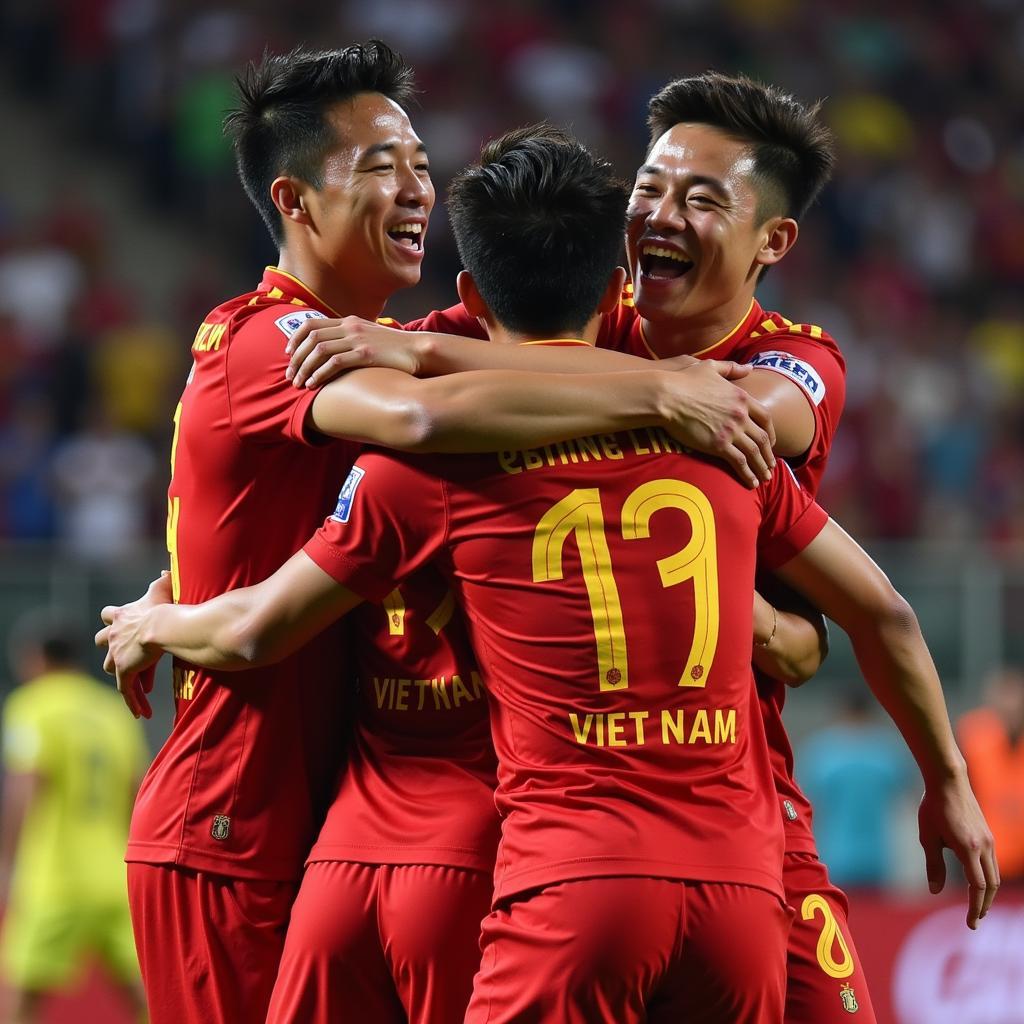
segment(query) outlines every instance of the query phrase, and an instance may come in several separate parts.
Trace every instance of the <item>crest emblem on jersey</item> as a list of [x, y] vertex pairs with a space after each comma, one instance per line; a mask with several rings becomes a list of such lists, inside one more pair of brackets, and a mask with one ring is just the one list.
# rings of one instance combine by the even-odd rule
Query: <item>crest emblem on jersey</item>
[[211, 834], [213, 838], [219, 841], [224, 841], [229, 837], [230, 831], [230, 817], [225, 815], [218, 814], [214, 817], [211, 829]]
[[767, 368], [784, 375], [799, 385], [809, 396], [815, 405], [819, 404], [825, 396], [826, 388], [823, 380], [813, 366], [786, 353], [779, 351], [762, 352], [752, 360], [751, 365], [756, 368]]
[[798, 819], [798, 814], [793, 804], [790, 800], [786, 799], [783, 803], [784, 812], [786, 817], [789, 821], [794, 821]]
[[365, 470], [354, 466], [351, 470], [343, 485], [339, 494], [335, 510], [331, 518], [343, 523], [348, 523], [350, 516], [353, 502], [357, 488], [365, 474]]
[[302, 324], [308, 320], [320, 318], [327, 319], [324, 313], [310, 309], [306, 309], [287, 314], [275, 320], [275, 325], [289, 338], [297, 331]]
[[859, 1009], [859, 1005], [853, 987], [848, 983], [844, 983], [840, 989], [840, 997], [842, 1004], [844, 1010], [851, 1014], [856, 1013]]

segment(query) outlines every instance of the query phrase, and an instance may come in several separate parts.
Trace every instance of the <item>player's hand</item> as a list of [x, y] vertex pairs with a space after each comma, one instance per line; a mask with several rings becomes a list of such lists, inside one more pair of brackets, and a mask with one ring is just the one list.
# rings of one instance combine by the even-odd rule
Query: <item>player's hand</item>
[[946, 873], [942, 852], [944, 847], [950, 848], [963, 867], [968, 883], [968, 909], [966, 921], [969, 928], [976, 929], [979, 920], [986, 915], [994, 900], [1000, 883], [999, 871], [992, 836], [964, 772], [953, 779], [927, 786], [919, 811], [919, 833], [926, 860], [926, 869], [930, 890], [933, 894], [941, 892], [945, 885]]
[[669, 392], [665, 417], [666, 427], [675, 438], [690, 448], [724, 460], [746, 486], [753, 488], [770, 479], [776, 462], [773, 450], [775, 434], [770, 415], [763, 405], [731, 382], [748, 375], [750, 367], [728, 361], [700, 360], [666, 376], [666, 386]]
[[338, 319], [311, 319], [304, 322], [288, 341], [286, 351], [291, 357], [285, 376], [297, 387], [317, 387], [352, 369], [370, 367], [385, 367], [416, 375], [420, 368], [419, 349], [423, 339], [418, 334], [391, 328], [354, 316]]
[[141, 639], [148, 613], [156, 606], [173, 601], [170, 575], [165, 572], [151, 583], [145, 595], [135, 602], [122, 606], [107, 606], [102, 609], [101, 618], [105, 625], [95, 636], [96, 646], [108, 648], [104, 663], [104, 671], [115, 676], [117, 687], [133, 716], [151, 718], [152, 710], [147, 695], [153, 688], [155, 667], [163, 653], [160, 648], [146, 643]]

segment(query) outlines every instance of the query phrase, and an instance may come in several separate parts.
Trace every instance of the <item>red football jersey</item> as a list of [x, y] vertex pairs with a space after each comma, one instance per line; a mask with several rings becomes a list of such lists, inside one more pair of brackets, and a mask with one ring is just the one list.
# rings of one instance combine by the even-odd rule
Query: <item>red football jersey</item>
[[[338, 482], [359, 452], [357, 446], [305, 435], [304, 424], [314, 393], [293, 388], [284, 378], [286, 339], [303, 320], [332, 312], [295, 278], [269, 267], [258, 289], [222, 304], [202, 322], [192, 347], [194, 365], [176, 411], [168, 503], [168, 543], [176, 599], [192, 604], [265, 578], [298, 549], [332, 506]], [[127, 860], [167, 863], [239, 877], [288, 879], [298, 875], [327, 805], [342, 756], [344, 690], [339, 666], [345, 664], [339, 631], [332, 629], [287, 660], [273, 667], [241, 673], [214, 673], [176, 660], [173, 668], [176, 711], [173, 729], [142, 783], [132, 820]]]
[[387, 594], [379, 604], [363, 604], [350, 615], [358, 676], [357, 709], [346, 769], [308, 861], [347, 860], [386, 864], [435, 864], [492, 872], [500, 823], [494, 801], [496, 762], [490, 731], [486, 695], [462, 616], [448, 582], [434, 568], [426, 568]]
[[715, 463], [686, 455], [664, 432], [652, 429], [488, 456], [414, 458], [370, 452], [361, 457], [342, 490], [337, 509], [304, 550], [336, 580], [370, 599], [380, 600], [403, 578], [433, 558], [450, 579], [468, 616], [470, 632], [491, 696], [491, 725], [499, 760], [497, 803], [504, 820], [496, 873], [497, 897], [574, 877], [633, 874], [754, 884], [781, 895], [782, 830], [776, 808], [767, 751], [751, 684], [750, 641], [755, 564], [778, 566], [807, 545], [827, 518], [786, 471], [753, 492]]
[[[834, 340], [818, 326], [796, 324], [779, 314], [764, 311], [755, 300], [743, 320], [722, 339], [694, 355], [749, 364], [783, 374], [800, 386], [815, 414], [816, 431], [812, 446], [801, 460], [789, 460], [803, 486], [816, 496], [845, 402], [845, 362]], [[773, 770], [786, 832], [786, 851], [794, 853], [817, 853], [812, 827], [812, 806], [795, 782], [792, 748], [781, 717], [787, 687], [760, 672], [756, 674]], [[657, 358], [644, 339], [641, 320], [633, 305], [632, 284], [627, 284], [618, 308], [603, 318], [597, 345], [646, 358]], [[483, 328], [460, 304], [434, 313], [406, 328], [484, 338]]]
[[[778, 313], [764, 311], [755, 299], [743, 320], [720, 341], [695, 354], [701, 358], [726, 359], [768, 369], [786, 376], [800, 387], [815, 414], [816, 432], [811, 447], [802, 459], [788, 460], [801, 484], [816, 497], [845, 401], [845, 362], [834, 340], [818, 326], [794, 323]], [[780, 808], [786, 830], [786, 852], [818, 854], [812, 828], [812, 806], [795, 781], [792, 747], [781, 716], [786, 697], [786, 685], [760, 672], [755, 673]], [[632, 285], [627, 285], [618, 308], [603, 320], [599, 344], [639, 356], [658, 358], [644, 339], [641, 319], [633, 306]]]

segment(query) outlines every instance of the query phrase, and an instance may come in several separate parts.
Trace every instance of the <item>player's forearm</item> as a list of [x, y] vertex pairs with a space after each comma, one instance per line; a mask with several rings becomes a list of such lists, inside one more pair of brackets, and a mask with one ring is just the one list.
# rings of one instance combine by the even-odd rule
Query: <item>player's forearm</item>
[[650, 370], [650, 360], [623, 353], [581, 345], [562, 346], [520, 345], [486, 343], [451, 335], [425, 333], [413, 335], [419, 376], [430, 377], [475, 370], [516, 371], [565, 374], [580, 374]]
[[161, 650], [192, 664], [212, 669], [237, 670], [255, 667], [272, 660], [251, 626], [254, 610], [251, 593], [254, 588], [244, 588], [221, 596], [199, 605], [158, 605], [148, 610], [139, 628], [139, 640], [147, 648]]
[[772, 605], [759, 594], [755, 594], [753, 664], [772, 678], [797, 687], [809, 679], [818, 671], [828, 652], [828, 639], [823, 616], [815, 612], [804, 613]]
[[863, 674], [875, 696], [891, 717], [911, 751], [928, 785], [966, 776], [965, 762], [956, 744], [947, 711], [940, 681], [913, 610], [903, 598], [893, 591], [887, 607], [864, 615], [844, 624]]
[[159, 648], [190, 663], [213, 669], [243, 670], [275, 663], [290, 655], [362, 601], [358, 595], [338, 584], [302, 551], [298, 552], [271, 576], [257, 585], [233, 590], [196, 606], [164, 604], [150, 608], [138, 631], [141, 645]]
[[965, 766], [953, 736], [939, 679], [913, 610], [859, 545], [833, 521], [828, 522], [816, 538], [797, 556], [776, 571], [776, 575], [848, 633], [862, 671], [872, 691], [898, 727], [929, 784], [960, 776]]
[[482, 452], [536, 447], [588, 434], [609, 433], [649, 425], [665, 425], [667, 418], [664, 406], [663, 373], [648, 366], [644, 372], [593, 375], [468, 372], [420, 382], [426, 387], [421, 395], [426, 427], [414, 450], [434, 452]]

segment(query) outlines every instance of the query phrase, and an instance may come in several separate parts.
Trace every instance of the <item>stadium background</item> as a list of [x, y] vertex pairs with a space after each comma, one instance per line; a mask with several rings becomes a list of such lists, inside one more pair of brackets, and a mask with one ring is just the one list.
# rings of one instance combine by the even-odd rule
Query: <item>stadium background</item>
[[[758, 293], [764, 306], [829, 329], [848, 357], [850, 394], [820, 498], [837, 519], [868, 546], [916, 608], [939, 666], [954, 717], [982, 701], [985, 676], [1003, 664], [1024, 662], [1024, 6], [1017, 0], [931, 1], [608, 0], [376, 0], [372, 3], [160, 0], [3, 0], [0, 4], [0, 340], [0, 640], [21, 610], [47, 601], [75, 610], [90, 631], [101, 604], [134, 596], [161, 565], [170, 413], [188, 369], [188, 346], [202, 314], [225, 297], [251, 288], [275, 252], [236, 182], [219, 120], [232, 101], [232, 74], [266, 46], [278, 52], [300, 42], [329, 47], [376, 34], [404, 52], [416, 68], [423, 96], [413, 123], [428, 145], [437, 191], [494, 133], [542, 118], [568, 125], [630, 178], [645, 146], [644, 113], [647, 97], [669, 78], [710, 68], [751, 73], [808, 99], [822, 97], [840, 152], [836, 179], [803, 224], [800, 243]], [[922, 902], [923, 862], [914, 844], [913, 786], [894, 796], [885, 828], [890, 852], [882, 888], [854, 899], [853, 922], [876, 997], [898, 1023], [1020, 1024], [1024, 1017], [1024, 905], [1011, 895], [976, 936], [934, 918], [897, 950], [898, 938], [943, 901]], [[787, 716], [798, 747], [830, 724], [858, 677], [846, 643], [833, 632], [833, 652], [820, 676], [791, 700]], [[440, 203], [432, 220], [424, 281], [388, 308], [399, 320], [453, 302], [457, 257]], [[149, 733], [155, 750], [169, 726], [169, 688], [163, 686]], [[94, 998], [87, 1010], [54, 1007], [52, 1019], [117, 1019]], [[914, 942], [931, 953], [914, 961]]]

